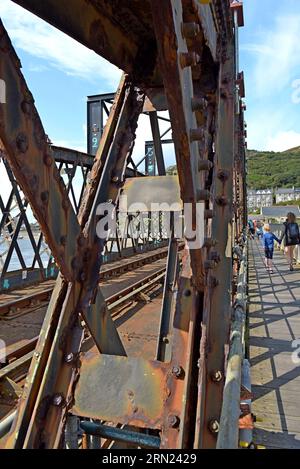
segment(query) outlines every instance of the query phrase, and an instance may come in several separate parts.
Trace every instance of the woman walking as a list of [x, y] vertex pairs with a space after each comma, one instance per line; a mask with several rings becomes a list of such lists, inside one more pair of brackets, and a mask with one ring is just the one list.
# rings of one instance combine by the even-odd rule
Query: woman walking
[[300, 238], [299, 227], [296, 222], [296, 218], [293, 212], [288, 212], [286, 222], [284, 222], [284, 231], [281, 240], [284, 238], [285, 240], [285, 251], [288, 257], [290, 267], [290, 271], [294, 270], [293, 266], [294, 250], [295, 246], [300, 243]]

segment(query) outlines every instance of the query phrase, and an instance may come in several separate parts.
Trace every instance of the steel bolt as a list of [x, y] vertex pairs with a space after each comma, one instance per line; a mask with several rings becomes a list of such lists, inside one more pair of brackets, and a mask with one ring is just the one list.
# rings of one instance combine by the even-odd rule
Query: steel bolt
[[47, 204], [49, 200], [49, 192], [47, 191], [43, 191], [45, 192], [42, 192], [40, 197], [41, 197], [42, 202], [45, 204]]
[[208, 104], [206, 99], [204, 98], [193, 97], [191, 100], [191, 107], [193, 112], [200, 111], [206, 109]]
[[198, 127], [200, 128], [192, 129], [190, 131], [190, 140], [193, 141], [200, 141], [204, 139], [205, 137], [205, 131], [204, 127]]
[[221, 206], [225, 207], [224, 206], [228, 205], [228, 200], [225, 196], [221, 195], [222, 196], [217, 196], [215, 200], [216, 200], [217, 205]]
[[203, 189], [199, 189], [198, 191], [197, 189], [197, 201], [208, 201], [210, 198], [210, 192], [207, 190]]
[[207, 160], [202, 160], [202, 159], [198, 161], [198, 171], [210, 170], [213, 166], [213, 163], [211, 161]]
[[63, 246], [65, 246], [67, 242], [67, 237], [65, 236], [61, 236], [60, 240], [60, 244]]
[[45, 155], [43, 160], [45, 165], [48, 167], [51, 167], [53, 162], [53, 158], [49, 155], [47, 155], [49, 154]]
[[185, 38], [192, 38], [196, 37], [199, 33], [200, 31], [200, 27], [197, 23], [191, 22], [185, 22], [187, 23], [182, 23], [181, 26], [182, 36]]
[[63, 199], [62, 204], [63, 209], [68, 210], [69, 208], [69, 200], [67, 199]]
[[209, 423], [209, 430], [213, 433], [218, 433], [219, 431], [220, 426], [218, 421], [215, 419], [216, 420], [211, 420]]
[[71, 363], [74, 359], [74, 354], [72, 353], [70, 353], [66, 355], [65, 358], [65, 362], [67, 363]]
[[222, 381], [223, 375], [221, 371], [219, 370], [217, 370], [212, 372], [211, 377], [214, 382], [218, 382]]
[[113, 176], [112, 178], [112, 182], [117, 183], [119, 181], [119, 177], [117, 176]]
[[169, 342], [169, 341], [168, 337], [163, 337], [162, 339], [163, 343], [168, 344]]
[[198, 55], [194, 52], [189, 52], [185, 53], [180, 53], [179, 59], [180, 61], [181, 68], [184, 68], [190, 66], [195, 66], [200, 60], [200, 56]]
[[80, 280], [81, 282], [85, 282], [85, 281], [87, 277], [86, 273], [83, 271], [80, 273]]
[[18, 150], [22, 153], [26, 153], [28, 149], [29, 146], [27, 137], [25, 134], [21, 133], [17, 136], [16, 143]]
[[25, 100], [21, 103], [21, 108], [25, 115], [26, 114], [30, 114], [31, 108], [31, 103], [29, 101]]
[[177, 378], [179, 378], [183, 376], [184, 372], [183, 368], [181, 366], [177, 365], [175, 365], [174, 367], [173, 365], [172, 371], [172, 375], [176, 377]]
[[174, 414], [170, 414], [168, 417], [167, 422], [168, 420], [168, 426], [171, 428], [177, 428], [179, 426], [180, 422], [180, 418]]
[[53, 397], [53, 402], [52, 400], [53, 405], [57, 406], [61, 406], [63, 404], [64, 400], [63, 396], [60, 394], [58, 394]]
[[229, 171], [225, 170], [219, 170], [217, 174], [217, 176], [221, 181], [226, 182], [224, 181], [228, 180], [229, 176]]

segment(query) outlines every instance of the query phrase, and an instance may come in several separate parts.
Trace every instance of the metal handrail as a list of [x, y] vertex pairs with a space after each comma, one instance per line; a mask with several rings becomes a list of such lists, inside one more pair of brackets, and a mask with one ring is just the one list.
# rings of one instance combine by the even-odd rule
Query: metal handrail
[[217, 445], [217, 449], [236, 449], [239, 445], [239, 426], [240, 408], [241, 386], [242, 365], [245, 354], [245, 332], [247, 304], [247, 276], [248, 262], [247, 241], [244, 246], [238, 278], [237, 295], [233, 310], [234, 315], [231, 330], [230, 350], [229, 350], [225, 385], [223, 395], [223, 401]]

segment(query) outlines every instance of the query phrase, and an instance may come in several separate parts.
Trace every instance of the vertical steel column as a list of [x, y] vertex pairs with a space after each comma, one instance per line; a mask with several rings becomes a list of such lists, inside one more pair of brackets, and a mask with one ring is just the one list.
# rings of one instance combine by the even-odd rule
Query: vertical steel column
[[220, 68], [216, 130], [214, 177], [214, 185], [215, 213], [212, 223], [212, 238], [217, 240], [217, 250], [215, 267], [209, 265], [208, 279], [204, 305], [204, 313], [200, 355], [199, 403], [198, 408], [195, 447], [200, 448], [215, 448], [219, 424], [223, 395], [226, 349], [228, 345], [231, 316], [232, 245], [232, 223], [234, 147], [234, 77], [234, 39], [232, 38], [226, 45], [222, 62]]

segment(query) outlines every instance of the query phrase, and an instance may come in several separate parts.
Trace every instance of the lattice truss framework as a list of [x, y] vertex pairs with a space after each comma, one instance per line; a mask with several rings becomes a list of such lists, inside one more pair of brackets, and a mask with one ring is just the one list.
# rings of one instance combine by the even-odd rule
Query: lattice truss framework
[[[222, 0], [207, 2], [192, 0], [153, 0], [128, 2], [96, 0], [72, 0], [68, 2], [53, 0], [16, 0], [23, 6], [76, 39], [124, 70], [81, 201], [75, 201], [71, 184], [64, 184], [29, 90], [22, 75], [19, 62], [4, 27], [0, 24], [0, 76], [7, 82], [7, 103], [0, 108], [0, 137], [7, 162], [33, 211], [60, 271], [31, 365], [12, 431], [4, 443], [7, 448], [58, 448], [64, 444], [66, 422], [71, 418], [88, 419], [91, 425], [100, 420], [138, 429], [144, 440], [163, 448], [215, 448], [222, 403], [232, 306], [232, 246], [241, 238], [245, 220], [245, 148], [241, 85], [236, 76], [236, 40], [232, 11], [236, 9], [238, 22], [242, 26], [241, 3]], [[181, 200], [197, 207], [198, 219], [192, 222], [200, 241], [196, 248], [185, 247], [178, 276], [178, 243], [171, 232], [156, 357], [153, 361], [127, 356], [99, 286], [99, 274], [106, 242], [96, 236], [97, 205], [109, 201], [117, 206], [121, 191], [126, 185], [126, 169], [132, 154], [138, 118], [148, 104], [156, 111], [169, 110], [175, 149]], [[100, 354], [92, 356], [82, 351], [83, 322]], [[160, 138], [154, 140], [159, 176], [164, 179], [165, 170]], [[157, 117], [154, 112], [151, 124], [157, 135]], [[67, 170], [71, 182], [74, 167]]]

